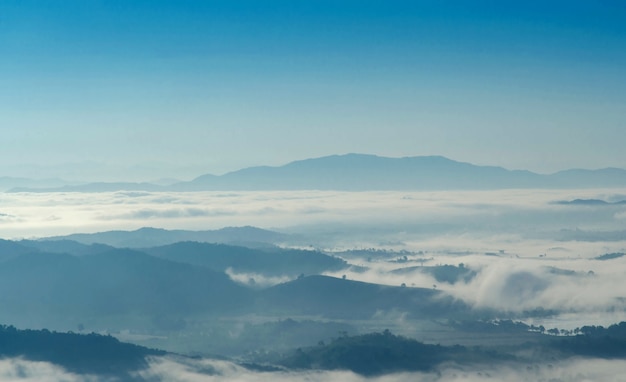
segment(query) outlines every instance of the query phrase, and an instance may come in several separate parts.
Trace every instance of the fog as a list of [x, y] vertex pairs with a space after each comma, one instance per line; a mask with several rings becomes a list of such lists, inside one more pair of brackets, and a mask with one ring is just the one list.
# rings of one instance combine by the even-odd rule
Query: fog
[[[341, 272], [328, 273], [329, 275], [369, 282], [397, 286], [403, 283], [409, 286], [429, 288], [435, 286], [478, 308], [491, 308], [514, 312], [519, 312], [540, 308], [564, 311], [594, 312], [601, 311], [626, 311], [626, 303], [623, 299], [623, 292], [626, 288], [623, 273], [626, 268], [626, 257], [605, 261], [601, 261], [588, 257], [596, 253], [595, 249], [576, 251], [582, 255], [575, 255], [566, 248], [544, 256], [534, 255], [541, 252], [531, 249], [529, 253], [511, 255], [506, 253], [488, 256], [484, 254], [454, 255], [431, 252], [416, 256], [408, 256], [406, 262], [399, 263], [387, 260], [355, 261], [360, 267], [367, 267], [366, 272], [360, 269]], [[468, 282], [460, 281], [453, 284], [437, 281], [433, 276], [422, 271], [420, 266], [447, 265], [461, 265], [478, 273]], [[390, 272], [404, 267], [412, 267], [399, 274]]]
[[[593, 258], [607, 253], [626, 252], [626, 240], [576, 240], [576, 232], [617, 232], [626, 230], [626, 205], [567, 205], [559, 202], [581, 199], [597, 199], [612, 202], [624, 200], [625, 190], [521, 190], [430, 192], [337, 192], [323, 191], [265, 192], [183, 192], [39, 193], [0, 193], [0, 227], [5, 238], [36, 237], [114, 229], [131, 230], [146, 226], [174, 229], [200, 230], [249, 225], [297, 234], [299, 238], [282, 245], [312, 247], [333, 252], [357, 248], [372, 248], [412, 251], [402, 264], [384, 259], [351, 258], [346, 260], [363, 268], [332, 273], [333, 276], [383, 284], [436, 288], [445, 291], [477, 308], [494, 308], [506, 311], [520, 312], [537, 308], [554, 309], [564, 312], [612, 312], [621, 319], [626, 308], [622, 293], [626, 288], [623, 272], [626, 267], [626, 257], [601, 262]], [[391, 273], [395, 268], [461, 264], [477, 273], [472, 279], [451, 284], [439, 282], [417, 268], [400, 274]], [[287, 281], [288, 277], [267, 277], [261, 274], [240, 274], [229, 271], [231, 279], [247, 285], [252, 279], [259, 288]], [[562, 239], [563, 229], [573, 233], [574, 238]]]
[[7, 382], [15, 381], [52, 382], [87, 382], [106, 381], [107, 378], [94, 376], [80, 375], [68, 372], [62, 368], [47, 362], [39, 362], [31, 361], [19, 358], [0, 359], [0, 380]]
[[[527, 238], [553, 238], [560, 230], [615, 231], [626, 229], [626, 205], [588, 206], [554, 204], [559, 201], [578, 199], [622, 200], [623, 190], [502, 190], [498, 191], [407, 192], [343, 192], [321, 191], [233, 192], [116, 192], [92, 193], [0, 193], [0, 224], [4, 238], [38, 237], [83, 232], [94, 232], [112, 229], [129, 230], [147, 226], [175, 229], [203, 230], [245, 225], [301, 232], [311, 232], [331, 241], [319, 245], [342, 245], [350, 247], [396, 241], [405, 245], [415, 244], [438, 245], [432, 238], [452, 233], [453, 242], [445, 238], [446, 245], [463, 248], [468, 240], [477, 240], [481, 248], [497, 239], [493, 244], [520, 241]], [[364, 237], [368, 238], [365, 243], [359, 240]]]
[[523, 365], [487, 365], [470, 367], [452, 364], [443, 365], [438, 369], [429, 373], [400, 373], [368, 378], [346, 371], [273, 372], [257, 372], [248, 370], [226, 361], [204, 360], [186, 360], [167, 358], [156, 358], [152, 360], [150, 368], [139, 374], [146, 379], [156, 378], [163, 381], [235, 381], [239, 382], [256, 381], [303, 381], [312, 382], [321, 381], [372, 382], [390, 382], [413, 381], [426, 382], [449, 381], [555, 381], [570, 382], [623, 380], [626, 376], [626, 360], [606, 360], [579, 358], [561, 362]]
[[[495, 366], [488, 365], [471, 367], [453, 364], [447, 364], [430, 373], [400, 373], [368, 378], [346, 371], [260, 372], [249, 370], [230, 362], [210, 359], [193, 359], [169, 356], [151, 358], [148, 368], [136, 373], [136, 377], [146, 381], [181, 382], [193, 382], [230, 381], [238, 382], [257, 381], [303, 381], [312, 382], [321, 381], [374, 382], [397, 382], [409, 380], [423, 382], [454, 381], [464, 382], [479, 381], [553, 381], [568, 382], [625, 380], [626, 376], [626, 361], [579, 358], [558, 362], [540, 364], [518, 365], [503, 364]], [[1, 381], [76, 382], [94, 382], [117, 381], [116, 377], [78, 375], [46, 362], [36, 362], [17, 358], [0, 360], [0, 377]]]
[[[168, 229], [207, 230], [233, 226], [254, 226], [289, 234], [276, 245], [319, 250], [343, 258], [350, 268], [324, 273], [334, 277], [386, 285], [436, 289], [477, 310], [491, 309], [504, 315], [547, 328], [572, 329], [586, 325], [608, 325], [626, 320], [625, 278], [626, 256], [603, 259], [598, 257], [607, 254], [626, 252], [626, 204], [569, 204], [561, 202], [579, 199], [596, 199], [611, 202], [625, 200], [625, 190], [503, 190], [499, 191], [421, 192], [335, 192], [307, 191], [285, 192], [184, 192], [34, 193], [0, 193], [0, 230], [5, 239], [34, 238], [58, 235], [156, 227]], [[442, 365], [432, 373], [391, 374], [375, 378], [366, 378], [348, 371], [264, 372], [251, 371], [231, 362], [170, 356], [151, 358], [150, 367], [137, 375], [140, 379], [172, 381], [290, 381], [294, 380], [313, 381], [340, 380], [345, 381], [476, 381], [483, 380], [506, 381], [597, 381], [625, 379], [626, 362], [589, 359], [572, 359], [551, 364], [476, 366]], [[0, 380], [51, 380], [78, 381], [103, 380], [92, 376], [78, 376], [50, 364], [19, 359], [4, 359], [0, 364]], [[361, 328], [376, 330], [386, 327], [414, 335], [428, 324], [416, 322], [407, 312], [395, 309], [377, 312]], [[237, 283], [259, 289], [286, 282], [298, 276], [237, 271], [229, 267], [225, 273]], [[445, 265], [468, 272], [465, 277], [449, 280], [438, 279], [432, 270]], [[559, 313], [546, 317], [526, 313], [541, 309]], [[261, 318], [272, 323], [277, 317]]]

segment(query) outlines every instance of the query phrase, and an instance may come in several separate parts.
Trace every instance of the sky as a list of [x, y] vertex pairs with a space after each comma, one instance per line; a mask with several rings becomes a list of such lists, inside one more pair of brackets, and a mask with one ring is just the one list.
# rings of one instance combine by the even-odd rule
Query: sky
[[29, 164], [46, 167], [87, 162], [115, 166], [119, 178], [132, 166], [138, 179], [143, 175], [137, 168], [153, 168], [149, 176], [184, 177], [206, 173], [218, 174], [254, 165], [280, 165], [299, 159], [354, 152], [390, 156], [442, 155], [460, 161], [547, 173], [569, 168], [626, 167], [626, 4], [621, 1], [509, 1], [231, 0], [227, 1], [161, 0], [1, 0], [0, 9], [0, 161], [0, 175], [12, 175]]

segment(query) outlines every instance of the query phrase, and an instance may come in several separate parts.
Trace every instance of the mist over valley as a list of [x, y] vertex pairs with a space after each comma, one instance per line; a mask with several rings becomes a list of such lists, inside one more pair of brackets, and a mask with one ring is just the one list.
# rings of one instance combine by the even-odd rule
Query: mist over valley
[[[626, 259], [626, 192], [619, 188], [588, 189], [504, 189], [491, 190], [401, 191], [213, 191], [3, 192], [1, 225], [6, 236], [0, 243], [1, 322], [26, 330], [73, 332], [77, 337], [92, 333], [167, 353], [144, 356], [146, 360], [111, 373], [98, 366], [85, 369], [25, 350], [23, 359], [4, 365], [6, 376], [19, 366], [38, 379], [38, 373], [66, 373], [67, 380], [135, 378], [139, 380], [304, 379], [401, 380], [408, 377], [420, 380], [527, 380], [552, 377], [576, 381], [579, 377], [607, 379], [610, 367], [619, 370], [626, 348], [622, 324], [626, 319], [623, 272]], [[586, 371], [573, 374], [570, 362], [591, 364]], [[596, 334], [613, 326], [609, 338]], [[599, 362], [606, 362], [606, 369], [593, 369]], [[33, 361], [51, 363], [35, 367]]]
[[557, 382], [626, 381], [626, 8], [620, 1], [481, 1], [227, 0], [80, 1], [1, 0], [0, 11], [0, 381], [134, 382], [261, 381], [423, 382], [534, 381]]

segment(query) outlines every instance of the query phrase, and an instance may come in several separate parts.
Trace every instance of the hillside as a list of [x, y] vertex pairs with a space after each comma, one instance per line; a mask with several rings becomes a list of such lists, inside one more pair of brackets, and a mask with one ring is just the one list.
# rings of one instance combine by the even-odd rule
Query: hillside
[[124, 316], [128, 326], [136, 319], [148, 321], [131, 324], [148, 329], [152, 327], [159, 329], [180, 318], [194, 314], [221, 314], [241, 307], [251, 300], [250, 291], [232, 281], [223, 273], [200, 267], [159, 259], [140, 252], [115, 249], [93, 255], [76, 257], [71, 255], [40, 252], [20, 255], [0, 263], [0, 304], [4, 307], [0, 313], [0, 320], [7, 322], [22, 322], [31, 327], [50, 327], [52, 322], [59, 327], [72, 328], [83, 322], [105, 322], [117, 316]]
[[348, 266], [344, 260], [315, 251], [309, 251], [290, 249], [273, 248], [255, 249], [237, 246], [192, 242], [182, 242], [166, 246], [144, 249], [146, 253], [169, 260], [207, 267], [219, 271], [230, 269], [236, 272], [249, 272], [267, 275], [288, 275], [294, 277], [300, 274], [316, 274], [328, 271], [335, 271], [340, 270]]
[[33, 361], [45, 361], [61, 366], [71, 372], [105, 376], [109, 380], [118, 380], [133, 380], [132, 372], [147, 367], [146, 356], [164, 355], [165, 352], [121, 342], [112, 337], [95, 334], [82, 335], [71, 333], [59, 333], [46, 330], [19, 330], [12, 326], [0, 325], [0, 357], [5, 358], [21, 357]]
[[147, 227], [132, 231], [109, 231], [94, 233], [80, 233], [63, 236], [50, 237], [41, 239], [43, 241], [50, 241], [69, 240], [88, 245], [98, 243], [120, 248], [145, 248], [173, 244], [178, 242], [191, 241], [213, 243], [258, 244], [267, 243], [275, 244], [284, 240], [289, 236], [281, 233], [248, 226], [243, 227], [228, 227], [216, 230], [195, 231], [183, 230], [169, 230]]
[[296, 280], [274, 286], [260, 292], [257, 298], [257, 308], [262, 311], [266, 310], [278, 313], [320, 315], [333, 318], [370, 318], [378, 311], [390, 311], [407, 312], [414, 318], [454, 317], [458, 315], [471, 315], [479, 312], [470, 312], [470, 308], [461, 302], [455, 301], [444, 293], [433, 289], [402, 287], [394, 287], [323, 276], [314, 275], [301, 277]]
[[487, 353], [477, 349], [470, 349], [460, 346], [449, 347], [422, 343], [415, 340], [393, 335], [388, 331], [381, 333], [373, 333], [356, 336], [345, 336], [334, 339], [331, 343], [297, 350], [276, 362], [289, 368], [301, 369], [349, 370], [362, 375], [369, 376], [411, 371], [429, 371], [434, 369], [440, 364], [446, 362], [454, 362], [458, 364], [471, 363], [482, 363], [486, 364], [496, 361], [509, 360], [514, 357], [504, 354]]

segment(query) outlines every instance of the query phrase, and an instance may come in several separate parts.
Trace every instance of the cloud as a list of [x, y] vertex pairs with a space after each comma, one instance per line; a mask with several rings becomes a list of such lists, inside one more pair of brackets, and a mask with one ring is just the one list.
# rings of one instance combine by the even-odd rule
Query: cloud
[[0, 380], [7, 382], [17, 381], [24, 382], [32, 381], [37, 382], [87, 382], [106, 381], [106, 378], [86, 375], [79, 375], [69, 372], [58, 366], [45, 362], [30, 361], [19, 358], [0, 359]]
[[[374, 247], [398, 250], [423, 251], [424, 255], [410, 256], [405, 266], [419, 266], [422, 259], [430, 259], [427, 265], [464, 263], [478, 274], [470, 282], [451, 285], [438, 282], [431, 276], [417, 270], [400, 274], [390, 272], [401, 265], [384, 261], [349, 260], [368, 269], [363, 272], [354, 269], [331, 274], [335, 276], [384, 284], [432, 288], [432, 284], [477, 308], [486, 307], [515, 311], [539, 308], [586, 312], [596, 309], [603, 311], [625, 310], [620, 293], [626, 286], [623, 274], [626, 259], [616, 259], [602, 263], [590, 259], [603, 253], [626, 252], [626, 241], [557, 241], [563, 229], [581, 229], [589, 231], [613, 231], [623, 229], [623, 207], [599, 208], [580, 208], [552, 204], [557, 200], [622, 198], [612, 190], [501, 190], [497, 191], [412, 192], [342, 192], [324, 191], [198, 192], [27, 193], [2, 195], [4, 218], [18, 216], [19, 220], [3, 225], [3, 232], [8, 238], [56, 235], [74, 233], [79, 226], [83, 232], [140, 228], [147, 225], [160, 228], [197, 230], [249, 225], [265, 228], [279, 227], [304, 237], [298, 244], [331, 250]], [[251, 274], [230, 273], [232, 278], [246, 284], [253, 277], [258, 284], [267, 285], [282, 281]], [[573, 270], [575, 274], [555, 274], [551, 269]], [[484, 256], [489, 251], [499, 256]]]
[[[626, 360], [610, 360], [587, 358], [575, 358], [563, 361], [539, 363], [505, 363], [489, 365], [469, 365], [443, 364], [432, 373], [397, 373], [374, 377], [364, 377], [348, 371], [288, 371], [260, 372], [247, 369], [230, 362], [221, 360], [190, 358], [175, 356], [149, 358], [149, 367], [136, 373], [136, 377], [146, 380], [156, 380], [164, 382], [216, 382], [223, 381], [246, 382], [258, 381], [279, 382], [297, 381], [316, 382], [336, 381], [357, 382], [401, 382], [409, 380], [421, 382], [437, 382], [450, 381], [467, 382], [490, 381], [549, 381], [572, 382], [594, 381], [598, 382], [622, 380], [626, 380]], [[16, 358], [0, 360], [0, 380], [10, 382], [48, 382], [99, 382], [114, 381], [116, 378], [88, 375], [78, 375], [46, 362], [37, 362]]]
[[273, 286], [278, 284], [288, 282], [294, 279], [287, 276], [266, 276], [258, 273], [248, 272], [250, 273], [242, 272], [237, 273], [233, 271], [232, 268], [227, 268], [225, 272], [232, 280], [241, 284], [253, 287], [263, 288]]
[[160, 209], [141, 209], [118, 215], [109, 215], [100, 217], [105, 220], [124, 220], [128, 219], [133, 220], [137, 219], [142, 220], [159, 218], [170, 219], [192, 217], [190, 218], [202, 217], [223, 216], [236, 215], [234, 211], [215, 209], [191, 208], [162, 208]]
[[[350, 232], [374, 230], [379, 234], [405, 233], [410, 236], [419, 237], [429, 234], [474, 232], [505, 233], [522, 235], [543, 234], [566, 228], [605, 227], [615, 225], [615, 211], [611, 209], [580, 209], [551, 204], [555, 200], [568, 200], [578, 198], [592, 198], [609, 193], [602, 190], [504, 190], [498, 191], [409, 192], [268, 191], [227, 193], [221, 192], [121, 192], [89, 193], [20, 193], [3, 195], [4, 214], [21, 217], [25, 220], [11, 230], [23, 236], [32, 236], [49, 231], [63, 231], [70, 233], [76, 226], [83, 227], [90, 232], [108, 229], [115, 222], [115, 229], [137, 229], [141, 219], [151, 219], [162, 228], [206, 229], [237, 225], [251, 225], [263, 227], [315, 227], [320, 232], [325, 230], [331, 235], [339, 225], [348, 228]], [[56, 226], [44, 220], [41, 216], [59, 216], [64, 223]], [[353, 236], [349, 235], [341, 240], [349, 241]]]
[[622, 211], [622, 212], [615, 213], [614, 218], [617, 220], [626, 220], [626, 211]]
[[226, 361], [203, 359], [197, 360], [167, 357], [151, 358], [150, 368], [140, 373], [141, 377], [149, 380], [154, 379], [165, 382], [174, 381], [202, 382], [227, 381], [245, 382], [252, 381], [270, 381], [274, 382], [293, 381], [321, 382], [330, 381], [363, 382], [399, 382], [406, 381], [431, 382], [456, 381], [461, 382], [494, 381], [504, 382], [533, 381], [549, 381], [572, 382], [594, 381], [601, 382], [607, 381], [626, 380], [626, 360], [610, 360], [579, 358], [556, 362], [532, 364], [508, 363], [489, 365], [469, 365], [444, 364], [432, 373], [397, 373], [368, 378], [346, 371], [257, 372], [249, 370]]

